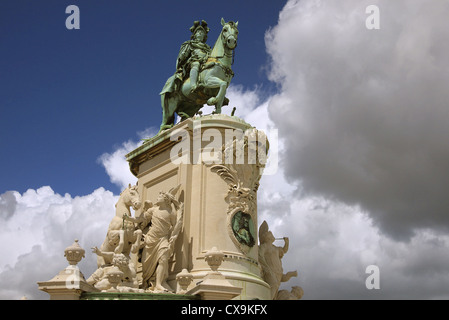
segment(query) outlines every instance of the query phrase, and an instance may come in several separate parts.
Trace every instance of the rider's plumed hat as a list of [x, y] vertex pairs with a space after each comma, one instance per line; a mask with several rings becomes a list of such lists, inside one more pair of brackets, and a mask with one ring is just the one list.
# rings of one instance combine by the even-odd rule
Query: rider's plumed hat
[[205, 33], [205, 36], [207, 40], [207, 35], [210, 30], [206, 21], [202, 20], [200, 24], [200, 21], [194, 21], [194, 23], [190, 30], [192, 33], [191, 39], [193, 39], [195, 34], [198, 29], [202, 29]]

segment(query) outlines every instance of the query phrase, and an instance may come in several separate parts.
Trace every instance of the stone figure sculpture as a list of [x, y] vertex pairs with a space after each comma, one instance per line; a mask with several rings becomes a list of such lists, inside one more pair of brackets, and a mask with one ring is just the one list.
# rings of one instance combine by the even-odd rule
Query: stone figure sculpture
[[174, 124], [176, 112], [182, 120], [192, 117], [206, 104], [215, 106], [215, 113], [221, 113], [221, 108], [229, 102], [225, 95], [227, 89], [234, 74], [231, 68], [233, 61], [233, 53], [237, 45], [238, 31], [238, 22], [226, 22], [222, 18], [221, 23], [223, 28], [212, 50], [205, 42], [209, 31], [207, 24], [203, 19], [201, 25], [197, 20], [191, 29], [192, 35], [192, 40], [185, 42], [181, 47], [177, 61], [177, 69], [174, 75], [167, 80], [161, 92], [161, 104], [163, 112], [162, 121], [159, 132], [171, 128]]
[[[140, 242], [142, 231], [136, 228], [135, 223], [126, 219], [126, 217], [131, 217], [131, 206], [135, 210], [139, 209], [141, 205], [140, 197], [136, 186], [129, 185], [120, 195], [119, 199], [116, 205], [116, 213], [109, 225], [106, 238], [100, 248], [102, 252], [124, 253], [128, 258], [131, 252], [136, 253], [140, 245]], [[98, 255], [97, 262], [98, 268], [105, 264], [112, 264], [111, 260], [112, 256], [108, 256]]]
[[138, 288], [139, 286], [136, 273], [136, 269], [131, 260], [122, 253], [106, 252], [102, 251], [96, 247], [92, 248], [94, 253], [106, 260], [112, 262], [111, 264], [103, 265], [96, 270], [87, 280], [87, 282], [99, 290], [106, 291], [114, 287], [110, 280], [109, 274], [117, 268], [123, 273], [116, 289], [121, 292], [139, 292]]
[[146, 209], [140, 217], [142, 221], [141, 225], [144, 229], [149, 225], [148, 231], [144, 236], [144, 241], [141, 259], [142, 265], [143, 288], [151, 290], [155, 292], [173, 292], [173, 289], [167, 284], [169, 260], [173, 253], [175, 242], [182, 228], [183, 210], [183, 204], [178, 201], [175, 196], [180, 186], [177, 186], [169, 191], [160, 193], [154, 205], [150, 202], [146, 202]]
[[259, 239], [260, 243], [259, 248], [259, 262], [262, 268], [262, 277], [271, 287], [271, 298], [276, 300], [278, 293], [280, 283], [288, 281], [292, 277], [297, 276], [297, 271], [288, 272], [284, 274], [281, 260], [285, 253], [287, 253], [289, 244], [289, 239], [286, 237], [283, 238], [285, 243], [283, 247], [278, 247], [273, 244], [276, 239], [268, 228], [268, 224], [264, 220], [259, 229]]
[[277, 295], [276, 299], [279, 300], [297, 300], [301, 299], [304, 294], [304, 293], [303, 289], [299, 286], [293, 286], [291, 290], [292, 291], [284, 290], [280, 290]]

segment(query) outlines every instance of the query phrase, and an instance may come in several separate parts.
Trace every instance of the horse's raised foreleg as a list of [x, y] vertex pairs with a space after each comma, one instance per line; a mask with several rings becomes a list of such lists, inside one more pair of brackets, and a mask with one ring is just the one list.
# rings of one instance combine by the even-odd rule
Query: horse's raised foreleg
[[131, 253], [136, 254], [140, 248], [141, 239], [142, 235], [142, 230], [139, 229], [135, 231], [133, 235], [135, 238], [136, 239], [131, 249]]
[[217, 77], [209, 77], [205, 85], [208, 88], [219, 88], [219, 91], [216, 97], [211, 97], [207, 102], [208, 105], [215, 105], [215, 113], [219, 114], [221, 113], [221, 109], [223, 105], [223, 102], [228, 84], [226, 81], [224, 81]]

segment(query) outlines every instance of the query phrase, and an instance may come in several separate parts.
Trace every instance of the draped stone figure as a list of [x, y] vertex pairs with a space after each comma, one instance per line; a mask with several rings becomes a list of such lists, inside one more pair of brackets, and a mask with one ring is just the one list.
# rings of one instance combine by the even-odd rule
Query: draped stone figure
[[168, 192], [160, 192], [160, 193], [154, 205], [150, 203], [146, 203], [147, 210], [143, 214], [142, 218], [144, 228], [149, 225], [148, 231], [144, 237], [144, 244], [141, 258], [142, 268], [143, 288], [151, 290], [155, 292], [174, 292], [167, 282], [168, 274], [168, 262], [173, 253], [175, 242], [182, 228], [183, 210], [183, 203], [179, 203], [174, 197], [180, 186], [172, 189]]

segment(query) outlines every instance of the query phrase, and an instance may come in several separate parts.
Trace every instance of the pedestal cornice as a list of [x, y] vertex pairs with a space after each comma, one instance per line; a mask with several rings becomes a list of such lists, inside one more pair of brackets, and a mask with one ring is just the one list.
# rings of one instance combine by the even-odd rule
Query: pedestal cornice
[[214, 115], [200, 116], [187, 119], [184, 121], [177, 124], [172, 128], [165, 131], [147, 140], [139, 147], [130, 152], [125, 156], [129, 164], [131, 172], [137, 177], [140, 164], [141, 164], [178, 143], [181, 140], [175, 141], [170, 139], [171, 134], [176, 131], [182, 129], [192, 132], [197, 126], [201, 126], [202, 129], [213, 128], [230, 128], [244, 131], [253, 127], [252, 126], [236, 116], [230, 116], [223, 114], [212, 114]]

